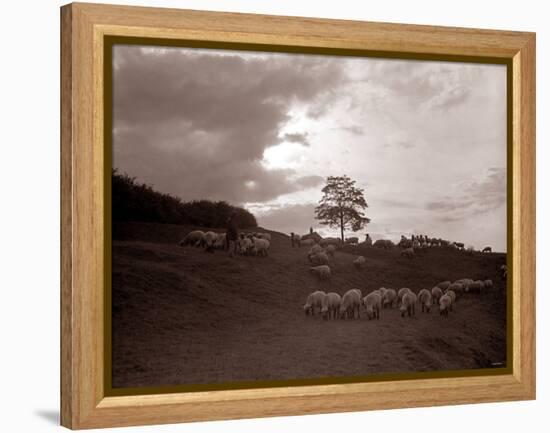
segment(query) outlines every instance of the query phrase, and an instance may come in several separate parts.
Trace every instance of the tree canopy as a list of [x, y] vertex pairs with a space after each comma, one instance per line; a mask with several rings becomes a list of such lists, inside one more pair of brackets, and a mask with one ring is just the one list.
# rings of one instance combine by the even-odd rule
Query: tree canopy
[[364, 196], [364, 190], [355, 186], [357, 182], [344, 175], [342, 176], [329, 176], [322, 190], [323, 196], [315, 210], [315, 218], [319, 220], [321, 224], [336, 228], [340, 228], [342, 241], [344, 241], [344, 231], [350, 229], [355, 232], [363, 228], [366, 224], [370, 222], [370, 219], [364, 215], [364, 211], [368, 206]]

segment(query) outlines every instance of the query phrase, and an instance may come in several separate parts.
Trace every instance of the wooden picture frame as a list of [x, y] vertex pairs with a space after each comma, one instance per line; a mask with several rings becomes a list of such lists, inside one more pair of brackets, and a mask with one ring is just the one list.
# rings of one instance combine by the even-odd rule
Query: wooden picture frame
[[[335, 412], [535, 399], [535, 34], [531, 33], [242, 14], [74, 3], [61, 8], [61, 393], [61, 425], [74, 429]], [[104, 57], [106, 37], [134, 37], [164, 40], [185, 40], [191, 47], [195, 43], [213, 43], [217, 46], [257, 46], [264, 50], [328, 53], [342, 51], [399, 58], [450, 59], [471, 60], [496, 59], [510, 66], [511, 106], [509, 120], [509, 173], [511, 245], [510, 272], [508, 277], [511, 315], [512, 366], [508, 374], [318, 385], [116, 396], [105, 395], [105, 332], [110, 322], [105, 312], [104, 277], [107, 271], [103, 253], [103, 242], [110, 234], [106, 218], [105, 155]]]

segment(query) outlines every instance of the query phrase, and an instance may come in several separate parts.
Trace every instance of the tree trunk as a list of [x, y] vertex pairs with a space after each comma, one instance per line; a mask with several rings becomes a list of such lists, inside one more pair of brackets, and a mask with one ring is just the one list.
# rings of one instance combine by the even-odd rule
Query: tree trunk
[[344, 229], [343, 216], [341, 216], [340, 218], [341, 222], [340, 220], [341, 226], [340, 224], [341, 230], [341, 239], [343, 244], [344, 242]]

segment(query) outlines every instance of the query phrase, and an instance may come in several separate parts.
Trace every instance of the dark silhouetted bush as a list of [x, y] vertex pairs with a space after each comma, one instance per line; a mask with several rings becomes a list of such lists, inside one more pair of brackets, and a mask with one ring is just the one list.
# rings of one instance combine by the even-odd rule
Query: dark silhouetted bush
[[172, 224], [186, 224], [207, 227], [225, 227], [231, 212], [237, 212], [237, 223], [241, 228], [256, 227], [257, 223], [253, 214], [242, 208], [233, 206], [223, 201], [214, 202], [207, 200], [184, 202], [180, 199], [171, 195], [158, 192], [146, 184], [139, 183], [133, 178], [125, 174], [120, 174], [113, 170], [112, 177], [112, 220], [116, 222], [150, 222]]

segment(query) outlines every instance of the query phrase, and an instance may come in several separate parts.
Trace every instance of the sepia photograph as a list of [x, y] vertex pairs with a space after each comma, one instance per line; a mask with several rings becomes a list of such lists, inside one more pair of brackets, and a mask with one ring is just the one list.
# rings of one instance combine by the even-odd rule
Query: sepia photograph
[[508, 73], [506, 64], [309, 54], [130, 44], [115, 44], [112, 50], [112, 131], [110, 276], [111, 316], [111, 380], [113, 389], [203, 385], [252, 386], [262, 384], [355, 381], [429, 373], [466, 374], [509, 367], [507, 284], [508, 270]]

